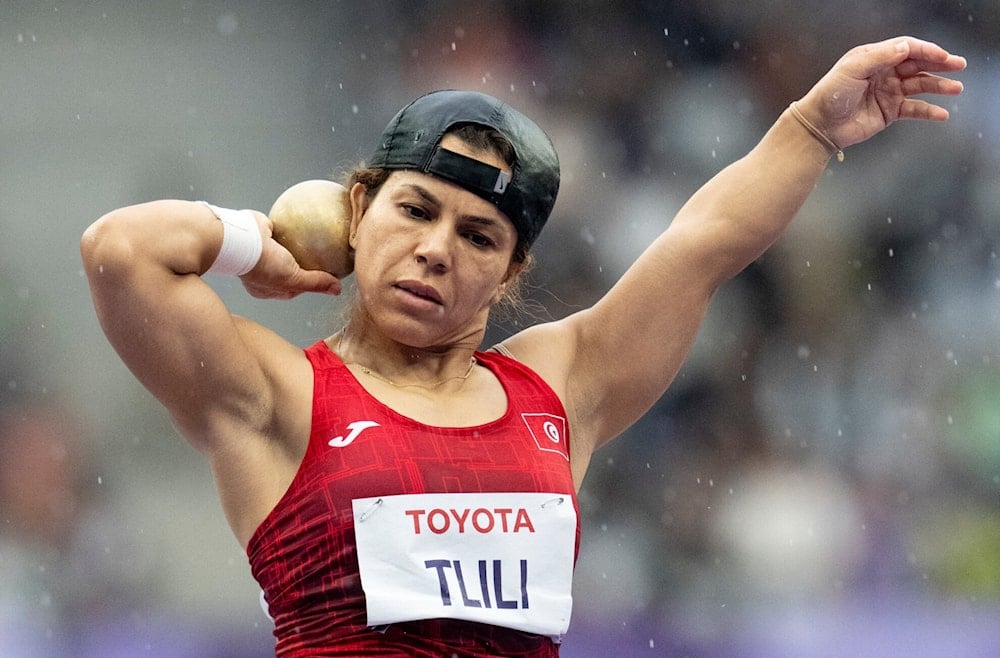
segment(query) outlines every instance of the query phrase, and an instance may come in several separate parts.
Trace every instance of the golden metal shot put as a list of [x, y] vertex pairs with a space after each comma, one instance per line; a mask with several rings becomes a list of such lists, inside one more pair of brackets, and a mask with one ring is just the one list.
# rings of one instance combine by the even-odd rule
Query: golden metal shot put
[[354, 268], [353, 256], [349, 243], [351, 209], [348, 192], [344, 186], [329, 180], [316, 179], [300, 182], [290, 187], [277, 198], [268, 214], [273, 226], [273, 238], [291, 253], [302, 268], [326, 271], [342, 279], [350, 274]]

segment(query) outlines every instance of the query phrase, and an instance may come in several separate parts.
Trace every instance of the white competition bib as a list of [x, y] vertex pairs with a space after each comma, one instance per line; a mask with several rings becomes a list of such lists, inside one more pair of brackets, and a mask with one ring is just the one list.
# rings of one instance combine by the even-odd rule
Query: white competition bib
[[353, 508], [361, 581], [366, 596], [368, 626], [431, 618], [452, 618], [492, 624], [561, 639], [568, 629], [572, 604], [572, 580], [577, 519], [572, 500], [567, 494], [535, 493], [480, 493], [472, 494], [416, 494], [354, 499]]

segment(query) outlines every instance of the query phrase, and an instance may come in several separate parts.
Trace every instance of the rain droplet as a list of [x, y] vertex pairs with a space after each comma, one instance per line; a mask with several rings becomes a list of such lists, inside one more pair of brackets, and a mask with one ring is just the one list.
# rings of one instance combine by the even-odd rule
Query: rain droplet
[[216, 27], [220, 34], [227, 36], [234, 34], [238, 28], [238, 21], [234, 15], [230, 13], [226, 13], [218, 16]]

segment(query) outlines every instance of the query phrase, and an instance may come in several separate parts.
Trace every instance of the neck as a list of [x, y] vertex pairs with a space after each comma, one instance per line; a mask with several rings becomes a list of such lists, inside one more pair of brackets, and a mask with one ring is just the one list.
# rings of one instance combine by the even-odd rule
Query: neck
[[336, 338], [335, 350], [346, 366], [352, 366], [364, 376], [398, 388], [409, 388], [437, 389], [448, 385], [461, 387], [474, 372], [476, 363], [474, 355], [475, 348], [463, 345], [428, 348], [420, 348], [392, 342], [383, 343], [369, 333], [355, 330], [354, 324], [348, 323]]

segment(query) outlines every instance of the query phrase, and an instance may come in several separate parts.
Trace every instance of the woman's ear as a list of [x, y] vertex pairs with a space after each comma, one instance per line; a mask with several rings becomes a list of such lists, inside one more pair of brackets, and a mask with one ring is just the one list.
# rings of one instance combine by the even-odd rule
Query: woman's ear
[[521, 273], [524, 267], [522, 263], [512, 263], [508, 268], [508, 270], [504, 278], [499, 284], [493, 300], [493, 304], [499, 303], [505, 296], [509, 288]]
[[349, 237], [349, 244], [352, 249], [355, 248], [356, 235], [361, 221], [369, 205], [369, 200], [366, 187], [361, 182], [356, 182], [352, 186], [349, 192], [352, 213], [351, 217]]
[[507, 285], [507, 281], [504, 281], [499, 284], [493, 300], [493, 304], [499, 303], [504, 297], [506, 293], [508, 284]]

